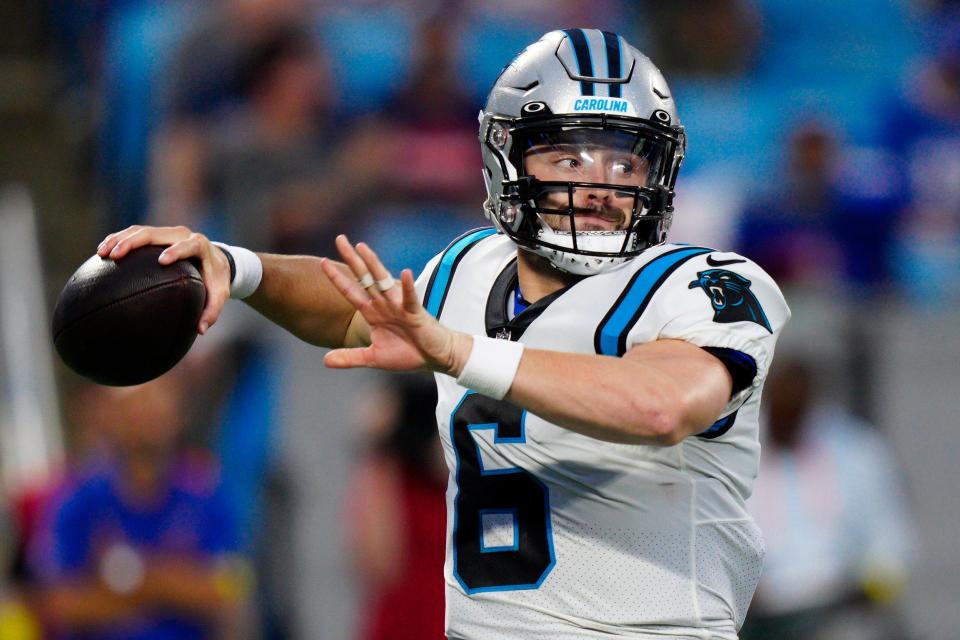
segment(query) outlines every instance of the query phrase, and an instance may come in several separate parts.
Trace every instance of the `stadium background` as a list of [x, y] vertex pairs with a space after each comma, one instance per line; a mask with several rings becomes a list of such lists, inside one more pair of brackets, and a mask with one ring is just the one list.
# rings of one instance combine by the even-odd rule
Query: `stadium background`
[[[345, 231], [379, 248], [390, 266], [418, 268], [459, 231], [483, 224], [475, 116], [500, 67], [546, 30], [574, 25], [616, 30], [652, 57], [668, 78], [690, 139], [671, 240], [742, 250], [777, 276], [795, 313], [778, 354], [813, 366], [818, 396], [867, 424], [894, 458], [889, 486], [907, 500], [896, 524], [907, 538], [866, 590], [903, 629], [890, 637], [958, 638], [960, 556], [954, 551], [960, 516], [956, 404], [960, 356], [960, 113], [960, 5], [948, 0], [678, 0], [671, 2], [592, 1], [268, 0], [50, 0], [0, 3], [0, 447], [4, 496], [0, 506], [0, 632], [29, 628], [18, 605], [29, 601], [38, 580], [31, 570], [32, 537], [42, 536], [56, 487], [101, 444], [95, 408], [112, 400], [63, 369], [49, 349], [48, 319], [57, 291], [105, 233], [135, 222], [186, 223], [218, 238], [254, 249], [329, 254], [334, 232]], [[397, 417], [379, 406], [403, 404], [396, 382], [363, 371], [335, 375], [322, 369], [321, 356], [232, 303], [223, 320], [172, 375], [184, 380], [185, 441], [217, 469], [237, 514], [243, 547], [257, 569], [255, 636], [349, 639], [372, 608], [370, 561], [351, 539], [365, 521], [364, 484], [390, 449], [384, 431]], [[855, 615], [831, 637], [862, 637], [869, 622]], [[806, 563], [833, 562], [800, 545]], [[842, 490], [817, 477], [824, 500]]]

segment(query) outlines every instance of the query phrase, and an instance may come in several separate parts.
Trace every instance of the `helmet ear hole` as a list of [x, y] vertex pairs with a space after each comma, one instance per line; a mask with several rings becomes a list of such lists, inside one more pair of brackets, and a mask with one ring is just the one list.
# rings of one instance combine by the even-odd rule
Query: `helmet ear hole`
[[659, 109], [654, 111], [652, 115], [652, 119], [661, 123], [669, 125], [671, 122], [671, 117], [669, 113], [661, 109]]
[[521, 110], [521, 117], [528, 116], [552, 115], [552, 111], [546, 103], [541, 101], [535, 101], [524, 104]]

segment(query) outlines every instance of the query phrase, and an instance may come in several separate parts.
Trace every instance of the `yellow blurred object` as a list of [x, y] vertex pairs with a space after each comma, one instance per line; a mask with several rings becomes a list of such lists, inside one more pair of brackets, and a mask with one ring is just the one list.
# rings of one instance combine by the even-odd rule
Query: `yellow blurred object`
[[29, 609], [16, 600], [0, 601], [0, 640], [37, 640], [41, 637], [39, 624]]
[[[246, 599], [252, 591], [255, 583], [255, 575], [252, 566], [246, 559], [235, 557], [222, 561], [217, 569], [214, 583], [217, 591], [225, 600], [236, 602]], [[1, 636], [0, 640], [4, 640]]]
[[904, 591], [907, 581], [907, 575], [905, 570], [898, 566], [894, 566], [890, 563], [873, 562], [871, 566], [867, 568], [862, 579], [862, 587], [864, 592], [871, 601], [880, 604], [887, 604], [897, 599]]

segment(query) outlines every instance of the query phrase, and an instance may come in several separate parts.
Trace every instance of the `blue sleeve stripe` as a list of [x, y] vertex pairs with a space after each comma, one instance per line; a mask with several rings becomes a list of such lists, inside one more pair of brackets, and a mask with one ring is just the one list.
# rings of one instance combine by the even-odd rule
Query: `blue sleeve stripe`
[[697, 437], [708, 439], [715, 439], [727, 433], [732, 427], [736, 419], [738, 411], [734, 411], [733, 413], [718, 420], [710, 427], [706, 430], [698, 434]]
[[711, 249], [699, 247], [683, 247], [668, 252], [652, 260], [637, 271], [614, 305], [608, 312], [600, 324], [595, 334], [595, 349], [598, 354], [606, 355], [621, 356], [626, 352], [626, 336], [639, 319], [655, 293], [663, 283], [674, 271], [691, 258], [711, 252]]
[[466, 233], [454, 241], [444, 252], [429, 282], [424, 298], [427, 311], [433, 316], [438, 318], [443, 307], [453, 275], [460, 260], [467, 251], [480, 241], [496, 233], [495, 228], [485, 228]]
[[752, 385], [758, 371], [758, 367], [754, 358], [748, 354], [734, 349], [708, 346], [704, 346], [703, 349], [720, 360], [730, 373], [733, 382], [732, 393], [734, 395], [746, 389]]
[[[574, 50], [578, 67], [578, 74], [582, 77], [594, 77], [592, 57], [587, 37], [582, 29], [567, 29], [565, 32], [569, 39]], [[594, 96], [594, 83], [589, 81], [581, 80], [581, 95]]]

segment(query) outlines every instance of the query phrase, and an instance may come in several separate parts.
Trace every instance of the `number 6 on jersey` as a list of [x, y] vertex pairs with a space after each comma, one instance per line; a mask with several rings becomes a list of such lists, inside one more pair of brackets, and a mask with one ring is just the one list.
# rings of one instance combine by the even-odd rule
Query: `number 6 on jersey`
[[485, 469], [473, 431], [492, 430], [494, 445], [523, 444], [526, 439], [524, 424], [525, 412], [509, 403], [468, 392], [451, 415], [451, 438], [456, 454], [456, 478], [458, 491], [454, 503], [453, 573], [467, 593], [486, 591], [536, 589], [555, 564], [550, 517], [548, 488], [531, 473], [518, 468]]

